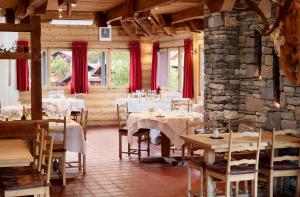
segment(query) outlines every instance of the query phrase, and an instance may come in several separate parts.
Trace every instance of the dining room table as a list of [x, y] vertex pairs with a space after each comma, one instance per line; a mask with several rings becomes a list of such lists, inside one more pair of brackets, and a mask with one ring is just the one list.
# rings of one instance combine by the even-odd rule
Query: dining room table
[[30, 165], [33, 161], [33, 157], [31, 153], [29, 144], [24, 140], [20, 139], [0, 139], [0, 167], [13, 167], [30, 166]]
[[[204, 150], [204, 161], [208, 164], [212, 164], [215, 162], [216, 154], [219, 153], [224, 153], [228, 152], [229, 146], [229, 133], [220, 133], [220, 137], [216, 139], [213, 138], [212, 134], [184, 134], [179, 137], [183, 139], [187, 146], [189, 148], [196, 147], [200, 149]], [[283, 135], [276, 137], [276, 141], [280, 143], [277, 145], [278, 149], [281, 144], [285, 148], [287, 143], [291, 145], [294, 144], [296, 145], [300, 143], [300, 136]], [[260, 150], [269, 149], [272, 139], [272, 132], [268, 131], [262, 132], [260, 147]], [[250, 146], [256, 143], [256, 139], [249, 137], [240, 137], [239, 139], [234, 141], [233, 144], [235, 146]], [[210, 178], [208, 184], [207, 182], [208, 188], [207, 192], [208, 196], [213, 196], [213, 192], [215, 188], [215, 184], [212, 183]], [[188, 155], [192, 151], [188, 149]], [[235, 135], [233, 132], [233, 137]]]
[[[197, 128], [203, 127], [203, 117], [201, 113], [181, 111], [176, 111], [162, 112], [164, 111], [156, 112], [151, 112], [147, 112], [131, 113], [127, 119], [128, 141], [129, 144], [133, 145], [133, 134], [142, 128], [153, 129], [157, 130], [161, 132], [161, 154], [159, 157], [141, 158], [144, 162], [157, 160], [160, 161], [164, 161], [173, 165], [178, 162], [170, 156], [171, 148], [171, 144], [174, 144], [176, 148], [181, 148], [185, 141], [179, 137], [183, 134], [190, 134], [194, 133]], [[189, 127], [189, 125], [193, 124], [193, 127]]]

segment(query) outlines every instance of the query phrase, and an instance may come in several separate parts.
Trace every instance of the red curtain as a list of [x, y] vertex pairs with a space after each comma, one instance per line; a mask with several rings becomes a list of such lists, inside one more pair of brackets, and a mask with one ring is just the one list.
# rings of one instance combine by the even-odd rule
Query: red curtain
[[193, 98], [193, 59], [192, 48], [193, 50], [192, 41], [191, 39], [185, 39], [184, 42], [184, 71], [183, 90], [183, 98]]
[[[28, 60], [18, 59], [16, 60], [17, 74], [17, 90], [22, 91], [28, 91], [29, 89], [29, 75], [28, 64]], [[28, 52], [28, 41], [17, 41], [17, 51], [20, 52]]]
[[130, 77], [129, 92], [135, 92], [136, 90], [140, 90], [142, 87], [142, 81], [141, 62], [141, 52], [140, 43], [137, 41], [133, 41], [135, 42], [130, 42], [129, 46], [130, 54]]
[[77, 42], [72, 42], [72, 73], [71, 92], [72, 94], [77, 93], [88, 93], [88, 74], [87, 55], [87, 42], [83, 42], [75, 41]]
[[152, 63], [152, 67], [151, 80], [151, 89], [154, 90], [158, 90], [157, 79], [157, 74], [158, 60], [159, 44], [158, 42], [154, 42], [153, 45]]

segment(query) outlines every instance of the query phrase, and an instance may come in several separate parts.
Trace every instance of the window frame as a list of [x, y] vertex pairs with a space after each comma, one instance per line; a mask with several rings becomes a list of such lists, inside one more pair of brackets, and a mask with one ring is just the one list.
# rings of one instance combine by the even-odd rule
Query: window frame
[[[111, 76], [112, 54], [111, 56], [112, 51], [128, 51], [129, 54], [129, 48], [90, 48], [89, 47], [88, 52], [93, 51], [97, 51], [106, 52], [107, 56], [107, 65], [106, 78], [107, 82], [106, 85], [96, 86], [90, 86], [89, 84], [89, 89], [94, 90], [92, 91], [110, 90], [114, 89], [115, 90], [128, 90], [129, 85], [130, 81], [129, 74], [128, 77], [128, 84], [123, 86], [113, 86], [111, 80]], [[55, 90], [67, 90], [71, 87], [67, 86], [63, 86], [65, 87], [59, 86], [51, 86], [50, 78], [51, 66], [51, 52], [54, 51], [69, 51], [73, 52], [71, 48], [55, 48], [57, 47], [52, 48], [48, 47], [49, 48], [42, 48], [41, 51], [46, 51], [46, 57], [47, 71], [46, 76], [47, 74], [46, 82], [47, 80], [46, 85], [42, 87], [44, 91], [45, 89], [46, 91]], [[129, 61], [128, 69], [130, 69], [130, 63]]]

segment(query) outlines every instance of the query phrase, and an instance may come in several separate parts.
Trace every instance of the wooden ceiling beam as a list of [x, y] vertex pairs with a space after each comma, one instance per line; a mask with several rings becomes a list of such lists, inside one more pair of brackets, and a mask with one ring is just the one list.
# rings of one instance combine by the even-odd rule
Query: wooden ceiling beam
[[0, 23], [0, 32], [27, 32], [31, 32], [32, 30], [31, 25], [29, 24], [9, 24], [3, 23], [5, 24]]
[[107, 17], [106, 13], [102, 12], [99, 12], [95, 13], [95, 20], [97, 27], [107, 27]]
[[[66, 12], [62, 12], [62, 18], [67, 19], [94, 19], [95, 17], [94, 13], [89, 12], [85, 12], [73, 11], [71, 16], [68, 16]], [[58, 11], [47, 11], [45, 15], [42, 17], [43, 21], [47, 20], [56, 19], [60, 19]]]
[[134, 15], [136, 11], [136, 7], [138, 0], [126, 0], [124, 4], [123, 9], [122, 19], [124, 20], [133, 19], [134, 17]]
[[204, 17], [204, 6], [202, 5], [200, 6], [195, 7], [187, 9], [186, 9], [182, 11], [171, 14], [172, 21], [172, 25], [173, 24], [179, 23], [196, 19], [203, 19]]
[[45, 14], [47, 6], [48, 0], [18, 0], [16, 15], [18, 19], [23, 19], [27, 17], [28, 16], [32, 16], [36, 14], [37, 13], [38, 15], [43, 14]]
[[137, 40], [138, 38], [138, 37], [135, 32], [135, 31], [130, 24], [132, 22], [126, 21], [121, 21], [121, 25], [122, 27], [129, 37], [131, 37], [131, 39]]
[[236, 1], [237, 0], [205, 0], [206, 4], [208, 8], [211, 13], [222, 11], [231, 11], [233, 8]]
[[145, 19], [143, 19], [135, 17], [134, 19], [135, 21], [143, 30], [148, 36], [151, 36], [152, 34], [151, 28], [150, 24], [145, 21]]

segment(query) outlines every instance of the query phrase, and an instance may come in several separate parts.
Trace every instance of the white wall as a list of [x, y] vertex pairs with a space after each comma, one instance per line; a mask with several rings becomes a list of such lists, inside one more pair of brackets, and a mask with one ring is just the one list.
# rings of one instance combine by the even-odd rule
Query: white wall
[[[19, 97], [19, 93], [16, 89], [16, 65], [15, 60], [0, 60], [0, 97], [1, 103], [2, 105], [15, 104], [18, 102]], [[5, 48], [9, 48], [13, 46], [15, 42], [18, 38], [18, 33], [6, 32], [0, 32], [0, 46], [4, 46]], [[0, 23], [4, 23], [4, 18], [0, 17]], [[11, 70], [11, 77], [9, 77], [9, 70]], [[9, 80], [10, 78], [10, 82], [9, 84]]]

